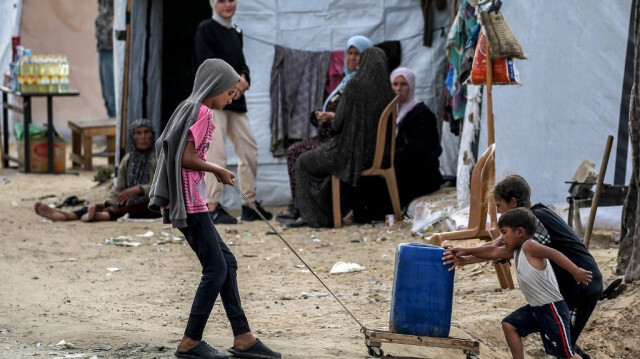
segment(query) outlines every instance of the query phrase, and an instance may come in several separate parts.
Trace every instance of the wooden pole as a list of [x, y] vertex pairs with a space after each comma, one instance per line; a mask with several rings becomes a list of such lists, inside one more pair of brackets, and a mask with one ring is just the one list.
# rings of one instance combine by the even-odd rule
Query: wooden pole
[[595, 192], [593, 197], [587, 227], [583, 241], [587, 249], [589, 248], [589, 245], [598, 204], [604, 178], [612, 146], [613, 136], [609, 135], [606, 143], [605, 150], [601, 164], [596, 186]]
[[126, 152], [127, 130], [127, 120], [128, 96], [129, 78], [130, 56], [131, 30], [131, 20], [132, 0], [127, 0], [126, 19], [126, 30], [124, 63], [123, 76], [123, 86], [122, 105], [121, 116], [120, 157], [122, 158]]
[[487, 100], [487, 121], [488, 143], [489, 146], [495, 143], [494, 122], [493, 110], [492, 99], [492, 64], [490, 44], [488, 37], [485, 37], [486, 49], [486, 78]]
[[[492, 63], [490, 45], [488, 37], [484, 37], [486, 46], [486, 79], [487, 101], [487, 121], [488, 143], [488, 147], [495, 143], [494, 126], [494, 121], [492, 101]], [[497, 228], [497, 215], [493, 197], [490, 193], [487, 198], [489, 205], [489, 215], [491, 223]], [[490, 186], [491, 190], [495, 184], [495, 157], [490, 166], [490, 174], [489, 178], [490, 182]]]

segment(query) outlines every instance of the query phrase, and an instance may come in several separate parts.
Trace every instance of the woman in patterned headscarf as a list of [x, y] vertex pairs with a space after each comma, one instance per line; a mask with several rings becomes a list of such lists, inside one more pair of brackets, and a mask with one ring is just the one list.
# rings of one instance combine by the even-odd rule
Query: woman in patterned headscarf
[[94, 204], [72, 212], [53, 209], [46, 204], [36, 201], [35, 208], [36, 213], [53, 221], [63, 221], [80, 220], [84, 222], [99, 221], [114, 221], [128, 213], [130, 218], [157, 218], [161, 215], [148, 209], [149, 197], [149, 191], [157, 163], [157, 158], [153, 148], [154, 140], [154, 132], [150, 121], [142, 118], [131, 123], [129, 139], [134, 143], [133, 150], [125, 155], [120, 164], [116, 186], [111, 190], [104, 203]]
[[345, 61], [343, 67], [345, 76], [340, 83], [331, 93], [324, 102], [322, 110], [315, 111], [313, 115], [312, 122], [318, 129], [318, 135], [309, 139], [295, 143], [287, 148], [287, 165], [289, 176], [292, 197], [292, 201], [287, 211], [276, 216], [276, 220], [282, 223], [288, 223], [296, 220], [299, 216], [299, 212], [295, 206], [296, 179], [295, 166], [297, 159], [304, 153], [323, 146], [332, 138], [335, 133], [332, 128], [331, 123], [335, 115], [335, 112], [342, 97], [347, 84], [357, 73], [361, 55], [366, 49], [373, 47], [371, 40], [359, 34], [348, 39], [345, 48]]
[[[373, 47], [363, 52], [357, 74], [346, 84], [344, 95], [337, 109], [331, 125], [336, 134], [325, 146], [305, 153], [296, 161], [296, 205], [300, 211], [302, 218], [288, 225], [292, 227], [307, 225], [314, 227], [331, 227], [333, 223], [333, 215], [331, 201], [331, 175], [337, 176], [344, 185], [345, 189], [342, 193], [347, 193], [358, 184], [361, 172], [372, 164], [379, 118], [384, 109], [395, 96], [388, 81], [387, 60], [385, 53], [380, 49]], [[351, 210], [347, 199], [343, 214]], [[389, 159], [389, 151], [385, 151], [385, 160]]]

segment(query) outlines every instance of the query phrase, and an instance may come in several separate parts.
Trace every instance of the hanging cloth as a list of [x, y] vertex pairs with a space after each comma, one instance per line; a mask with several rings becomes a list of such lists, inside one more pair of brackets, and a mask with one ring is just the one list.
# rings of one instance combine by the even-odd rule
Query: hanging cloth
[[315, 110], [319, 109], [322, 104], [323, 97], [331, 53], [327, 51], [307, 51], [288, 48], [276, 45], [271, 74], [270, 96], [271, 100], [271, 144], [270, 149], [275, 157], [286, 155], [286, 147], [297, 140], [307, 139], [316, 135], [316, 128], [309, 122], [309, 114]]
[[421, 8], [423, 15], [424, 22], [423, 45], [427, 47], [431, 47], [433, 38], [433, 17], [434, 7], [441, 11], [445, 9], [447, 5], [446, 0], [420, 0]]

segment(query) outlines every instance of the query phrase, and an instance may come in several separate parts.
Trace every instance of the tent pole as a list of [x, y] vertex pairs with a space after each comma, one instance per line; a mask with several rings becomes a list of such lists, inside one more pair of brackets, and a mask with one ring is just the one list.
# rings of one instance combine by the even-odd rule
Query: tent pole
[[126, 22], [126, 29], [125, 50], [124, 59], [123, 82], [122, 108], [121, 113], [122, 121], [121, 119], [120, 156], [123, 157], [126, 152], [127, 134], [127, 118], [129, 78], [130, 56], [131, 28], [131, 20], [132, 0], [127, 0], [126, 17], [125, 24]]
[[487, 61], [486, 68], [486, 77], [487, 99], [487, 122], [488, 142], [488, 146], [489, 146], [495, 143], [494, 124], [494, 120], [492, 100], [492, 64], [490, 44], [488, 37], [485, 37], [486, 45], [486, 57]]
[[[494, 121], [492, 99], [492, 65], [491, 52], [489, 38], [485, 36], [486, 46], [486, 57], [487, 61], [486, 68], [486, 78], [487, 100], [487, 120], [488, 146], [489, 146], [495, 143], [494, 128]], [[497, 215], [494, 200], [492, 195], [488, 195], [488, 204], [490, 220], [492, 224], [496, 224], [494, 228], [497, 228]], [[495, 184], [495, 157], [494, 160], [490, 165], [490, 174], [489, 179], [490, 183], [489, 185], [492, 191]]]
[[594, 223], [598, 205], [599, 199], [601, 192], [605, 174], [607, 168], [613, 140], [613, 136], [609, 135], [607, 138], [605, 149], [602, 160], [599, 173], [597, 180], [596, 187], [592, 201], [589, 217], [585, 234], [583, 241], [587, 249], [589, 248], [590, 240], [592, 233]]

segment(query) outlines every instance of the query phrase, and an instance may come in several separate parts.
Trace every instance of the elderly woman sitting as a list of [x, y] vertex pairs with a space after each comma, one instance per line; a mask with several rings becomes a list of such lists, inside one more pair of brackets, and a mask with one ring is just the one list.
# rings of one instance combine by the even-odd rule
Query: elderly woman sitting
[[315, 111], [314, 116], [314, 124], [318, 129], [318, 135], [310, 139], [298, 142], [288, 147], [287, 152], [287, 166], [289, 174], [292, 202], [287, 211], [276, 216], [276, 220], [283, 223], [289, 223], [296, 220], [300, 215], [298, 210], [295, 205], [296, 187], [296, 175], [295, 168], [297, 159], [304, 153], [323, 146], [335, 135], [335, 131], [332, 129], [331, 122], [335, 116], [335, 112], [341, 100], [344, 96], [344, 91], [349, 81], [356, 75], [358, 68], [362, 52], [369, 48], [373, 47], [373, 43], [366, 37], [357, 35], [348, 39], [345, 48], [345, 62], [343, 66], [345, 76], [341, 82], [332, 92], [324, 102], [322, 110]]
[[358, 184], [362, 170], [372, 165], [379, 118], [384, 109], [394, 97], [388, 78], [386, 54], [380, 49], [374, 47], [366, 50], [362, 54], [357, 74], [347, 83], [343, 97], [338, 107], [331, 125], [336, 134], [324, 147], [304, 153], [296, 162], [296, 205], [301, 214], [301, 219], [287, 226], [296, 227], [307, 225], [314, 227], [331, 227], [333, 223], [333, 214], [331, 200], [331, 176], [334, 175], [339, 178], [342, 184], [341, 194], [347, 195], [341, 202], [344, 204], [342, 214], [348, 217], [353, 207], [348, 195]]
[[394, 163], [401, 205], [404, 209], [413, 199], [428, 194], [439, 189], [443, 181], [439, 168], [439, 157], [442, 152], [437, 126], [436, 118], [426, 105], [415, 98], [415, 73], [410, 69], [403, 66], [394, 70], [390, 77], [393, 90], [398, 96], [399, 110], [398, 108], [396, 143]]
[[157, 218], [161, 215], [148, 209], [149, 198], [148, 194], [156, 167], [157, 159], [153, 146], [154, 142], [154, 133], [150, 121], [143, 119], [138, 119], [131, 125], [130, 136], [135, 144], [135, 148], [131, 152], [126, 154], [121, 161], [116, 186], [111, 190], [104, 203], [94, 204], [72, 212], [53, 209], [44, 203], [36, 202], [34, 208], [36, 214], [53, 221], [67, 221], [80, 220], [84, 222], [99, 221], [114, 221], [128, 213], [131, 218]]

